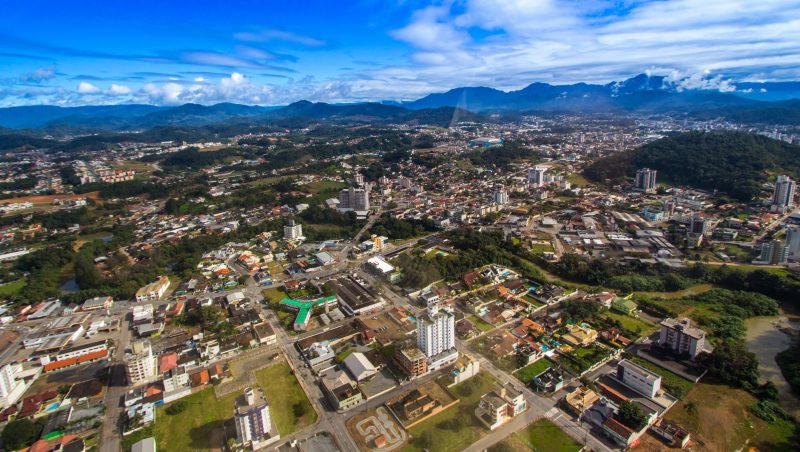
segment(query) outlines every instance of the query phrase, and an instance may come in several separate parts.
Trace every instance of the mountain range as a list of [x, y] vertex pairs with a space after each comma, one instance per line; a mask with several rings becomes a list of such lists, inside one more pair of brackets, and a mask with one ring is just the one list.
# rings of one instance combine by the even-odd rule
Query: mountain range
[[626, 80], [602, 85], [581, 83], [566, 85], [552, 85], [544, 83], [533, 83], [522, 89], [508, 92], [486, 87], [463, 87], [428, 95], [416, 101], [345, 104], [316, 103], [301, 101], [282, 107], [253, 106], [229, 103], [211, 105], [187, 104], [176, 106], [160, 106], [131, 104], [104, 106], [61, 107], [55, 106], [27, 106], [0, 108], [0, 126], [9, 128], [78, 129], [115, 131], [144, 129], [166, 125], [194, 126], [221, 123], [261, 123], [294, 118], [363, 121], [421, 122], [445, 125], [454, 120], [476, 120], [482, 118], [470, 112], [566, 112], [579, 113], [622, 112], [685, 113], [704, 118], [721, 117], [753, 122], [800, 124], [800, 82], [760, 83], [751, 82], [736, 84], [735, 91], [725, 92], [715, 89], [690, 88], [686, 81], [674, 81], [665, 77], [641, 74]]

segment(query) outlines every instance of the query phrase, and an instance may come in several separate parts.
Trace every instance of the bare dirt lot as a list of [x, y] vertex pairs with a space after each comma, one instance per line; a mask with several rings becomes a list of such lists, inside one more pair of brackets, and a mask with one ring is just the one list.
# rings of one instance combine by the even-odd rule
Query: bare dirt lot
[[21, 203], [27, 202], [36, 203], [52, 203], [55, 199], [68, 200], [88, 198], [95, 200], [99, 199], [99, 192], [95, 191], [77, 195], [67, 194], [43, 195], [39, 195], [15, 198], [12, 198], [0, 200], [0, 204]]

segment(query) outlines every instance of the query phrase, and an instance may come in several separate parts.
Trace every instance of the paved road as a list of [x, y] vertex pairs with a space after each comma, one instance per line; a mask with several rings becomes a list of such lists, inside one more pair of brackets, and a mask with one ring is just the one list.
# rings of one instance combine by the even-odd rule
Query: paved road
[[110, 370], [107, 391], [103, 401], [106, 411], [105, 417], [107, 421], [103, 423], [99, 444], [101, 452], [119, 452], [120, 448], [120, 438], [123, 419], [122, 400], [128, 389], [124, 356], [131, 337], [130, 327], [127, 317], [123, 314], [118, 334], [114, 339], [115, 349], [115, 354], [109, 366]]

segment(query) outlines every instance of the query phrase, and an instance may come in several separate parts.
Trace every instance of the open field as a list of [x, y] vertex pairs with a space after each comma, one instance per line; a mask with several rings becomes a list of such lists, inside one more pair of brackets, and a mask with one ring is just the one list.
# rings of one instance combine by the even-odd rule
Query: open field
[[646, 298], [654, 298], [669, 299], [671, 300], [684, 298], [706, 292], [713, 288], [713, 284], [698, 284], [683, 290], [671, 292], [634, 292], [634, 300], [639, 297]]
[[654, 372], [662, 377], [662, 387], [670, 394], [679, 398], [683, 398], [691, 389], [694, 383], [664, 368], [642, 358], [638, 357], [634, 357], [630, 360], [643, 367]]
[[514, 376], [524, 383], [527, 384], [537, 375], [554, 366], [554, 363], [547, 358], [542, 358], [514, 372]]
[[500, 444], [489, 448], [489, 452], [497, 450], [508, 450], [502, 446], [508, 446], [511, 450], [520, 451], [526, 450], [542, 452], [578, 452], [583, 446], [575, 441], [547, 418], [543, 418], [536, 421], [523, 430], [516, 433], [503, 440]]
[[[487, 434], [489, 430], [475, 417], [474, 412], [482, 395], [491, 390], [495, 379], [483, 371], [465, 382], [457, 385], [450, 389], [461, 399], [460, 403], [440, 413], [409, 429], [410, 439], [402, 450], [407, 451], [421, 451], [425, 449], [440, 452], [452, 452], [464, 450], [468, 446]], [[454, 428], [449, 424], [460, 424], [459, 428]]]
[[494, 326], [486, 322], [475, 315], [472, 315], [466, 319], [470, 321], [470, 322], [474, 324], [476, 328], [478, 328], [481, 332], [485, 332], [490, 330], [494, 328]]
[[11, 296], [15, 294], [25, 287], [26, 283], [25, 279], [20, 279], [1, 285], [0, 286], [0, 297], [6, 297]]
[[603, 317], [615, 320], [620, 322], [624, 329], [634, 332], [640, 332], [642, 335], [657, 330], [657, 325], [643, 319], [639, 319], [626, 315], [611, 311], [607, 311], [602, 314]]
[[4, 199], [0, 200], [0, 204], [20, 203], [29, 202], [36, 204], [39, 203], [44, 203], [51, 204], [56, 199], [67, 200], [88, 198], [95, 200], [99, 199], [99, 192], [95, 191], [96, 192], [90, 192], [78, 195], [70, 194], [40, 195]]
[[270, 406], [270, 411], [279, 432], [283, 436], [290, 434], [316, 422], [317, 414], [287, 363], [282, 363], [267, 367], [256, 372], [256, 379], [259, 385], [264, 391]]
[[791, 436], [796, 433], [794, 426], [784, 421], [769, 424], [754, 415], [749, 409], [757, 400], [745, 391], [721, 385], [700, 382], [695, 385], [686, 397], [672, 408], [665, 417], [688, 429], [703, 443], [693, 442], [693, 450], [702, 451], [721, 451], [740, 450], [747, 442], [757, 450], [770, 451], [784, 451], [795, 450], [792, 446], [797, 439]]
[[[155, 424], [142, 432], [138, 432], [125, 444], [131, 443], [142, 434], [146, 437], [150, 432], [155, 437], [159, 449], [175, 452], [207, 450], [221, 450], [227, 436], [235, 435], [235, 428], [232, 423], [234, 402], [240, 391], [217, 398], [213, 389], [209, 387], [179, 400], [186, 403], [186, 409], [179, 414], [173, 415], [166, 414], [166, 408], [173, 404], [168, 404], [157, 408]], [[270, 404], [270, 412], [281, 436], [290, 434], [311, 424], [316, 421], [317, 415], [307, 398], [302, 388], [286, 363], [281, 363], [256, 371], [256, 379]]]
[[[226, 429], [225, 424], [226, 420], [232, 421], [234, 399], [241, 393], [235, 393], [219, 399], [215, 397], [213, 389], [208, 388], [181, 399], [186, 403], [186, 409], [179, 414], [173, 415], [166, 414], [166, 409], [169, 405], [158, 407], [156, 411], [156, 422], [150, 429], [146, 429], [144, 437], [148, 436], [146, 430], [151, 430], [156, 439], [158, 449], [178, 452], [187, 451], [210, 450], [220, 450], [225, 438], [225, 433], [235, 435], [235, 428], [232, 424]], [[131, 439], [135, 440], [141, 432], [137, 432]]]

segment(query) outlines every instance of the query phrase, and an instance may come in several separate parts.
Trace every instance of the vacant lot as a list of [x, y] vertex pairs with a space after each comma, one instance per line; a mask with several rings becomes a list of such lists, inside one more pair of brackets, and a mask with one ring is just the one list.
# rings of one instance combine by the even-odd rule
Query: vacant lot
[[256, 372], [256, 379], [260, 387], [264, 390], [266, 397], [270, 404], [271, 414], [280, 434], [284, 436], [299, 430], [316, 422], [317, 414], [308, 399], [297, 379], [292, 373], [288, 364], [283, 363], [267, 367]]
[[472, 314], [468, 319], [474, 325], [482, 332], [488, 331], [494, 328], [494, 326], [486, 322], [477, 316]]
[[547, 358], [542, 358], [522, 368], [517, 370], [514, 374], [519, 380], [526, 384], [527, 384], [537, 375], [554, 366], [554, 363]]
[[524, 451], [523, 450], [554, 452], [578, 452], [583, 446], [574, 440], [549, 420], [544, 417], [529, 426], [525, 429], [505, 439], [501, 444], [502, 446], [497, 445], [489, 449], [490, 452], [496, 450], [504, 450], [503, 445], [511, 448], [506, 450]]
[[665, 417], [677, 423], [692, 432], [693, 436], [701, 440], [703, 444], [693, 442], [693, 449], [700, 451], [720, 451], [741, 450], [747, 442], [758, 450], [796, 450], [791, 447], [794, 428], [790, 423], [784, 421], [768, 424], [751, 413], [750, 408], [756, 401], [754, 397], [745, 391], [717, 384], [697, 383], [689, 392], [686, 397], [670, 410]]
[[640, 336], [653, 331], [656, 329], [656, 325], [643, 319], [639, 319], [626, 315], [611, 311], [607, 311], [602, 314], [602, 316], [613, 320], [619, 321], [623, 328], [632, 332], [638, 332]]
[[476, 417], [474, 413], [481, 396], [492, 389], [495, 380], [491, 375], [482, 372], [465, 382], [453, 387], [453, 392], [461, 399], [460, 403], [444, 411], [409, 429], [410, 440], [402, 450], [407, 451], [421, 451], [425, 449], [432, 451], [450, 452], [461, 451], [489, 432]]
[[25, 279], [20, 279], [1, 285], [0, 286], [0, 297], [7, 297], [15, 294], [21, 290], [26, 284]]
[[[170, 404], [158, 408], [153, 432], [157, 441], [158, 449], [173, 452], [205, 450], [219, 450], [227, 435], [235, 435], [235, 428], [232, 424], [234, 401], [242, 392], [238, 391], [220, 398], [215, 397], [214, 390], [210, 387], [181, 399], [187, 406], [181, 414], [171, 415], [167, 414], [166, 409]], [[270, 412], [280, 434], [284, 436], [303, 428], [316, 421], [317, 415], [297, 380], [286, 363], [280, 363], [255, 372], [258, 386], [262, 388], [270, 405]]]
[[[167, 404], [157, 409], [154, 431], [158, 449], [175, 452], [205, 450], [219, 450], [225, 436], [225, 425], [226, 419], [232, 421], [233, 414], [234, 400], [241, 392], [234, 393], [219, 399], [215, 397], [213, 389], [209, 388], [180, 399], [186, 403], [186, 409], [179, 414], [171, 415], [166, 413]], [[228, 431], [228, 435], [235, 435], [235, 428], [231, 425]]]

